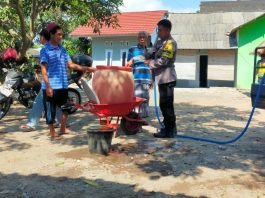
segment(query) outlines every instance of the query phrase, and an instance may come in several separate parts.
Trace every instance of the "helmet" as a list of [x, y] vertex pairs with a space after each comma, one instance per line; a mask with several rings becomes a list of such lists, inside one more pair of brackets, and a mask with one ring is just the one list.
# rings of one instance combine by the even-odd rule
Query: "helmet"
[[8, 48], [3, 52], [2, 57], [3, 61], [14, 60], [16, 60], [17, 56], [17, 51], [13, 48]]
[[92, 67], [93, 61], [91, 57], [87, 55], [83, 54], [80, 55], [79, 53], [78, 55], [74, 55], [72, 59], [73, 63], [83, 66], [85, 66]]
[[[82, 54], [77, 54], [79, 55], [74, 55], [72, 58], [72, 62], [81, 66], [88, 67], [92, 67], [93, 60], [92, 59], [90, 56]], [[73, 71], [71, 74], [70, 79], [77, 83], [82, 76], [83, 76], [84, 72], [80, 71]], [[91, 78], [91, 75], [88, 77]]]

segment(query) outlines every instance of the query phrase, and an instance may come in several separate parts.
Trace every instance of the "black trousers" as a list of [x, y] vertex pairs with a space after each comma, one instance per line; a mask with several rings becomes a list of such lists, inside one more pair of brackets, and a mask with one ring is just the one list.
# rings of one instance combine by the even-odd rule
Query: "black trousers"
[[[60, 107], [59, 108], [67, 103], [68, 95], [68, 90], [66, 89], [59, 89], [57, 90], [53, 90], [53, 95], [52, 97], [48, 97], [46, 93], [46, 90], [43, 90], [43, 102], [45, 114], [47, 124], [54, 124], [55, 122], [56, 111], [56, 107]], [[67, 113], [67, 111], [62, 110], [63, 113]]]
[[175, 128], [176, 126], [176, 118], [174, 108], [174, 89], [176, 85], [176, 81], [168, 83], [164, 84], [160, 84], [159, 86], [160, 100], [160, 107], [162, 114], [164, 118], [163, 122], [165, 126], [165, 129], [170, 130]]

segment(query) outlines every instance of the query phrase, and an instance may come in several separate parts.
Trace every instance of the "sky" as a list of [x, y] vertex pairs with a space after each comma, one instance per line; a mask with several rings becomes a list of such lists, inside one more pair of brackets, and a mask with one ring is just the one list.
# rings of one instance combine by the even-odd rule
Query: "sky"
[[[170, 12], [177, 12], [184, 13], [195, 12], [199, 10], [200, 0], [123, 0], [124, 4], [124, 6], [120, 8], [122, 12], [133, 11], [138, 11], [163, 10], [167, 10]], [[205, 1], [213, 1], [211, 0], [202, 0]]]

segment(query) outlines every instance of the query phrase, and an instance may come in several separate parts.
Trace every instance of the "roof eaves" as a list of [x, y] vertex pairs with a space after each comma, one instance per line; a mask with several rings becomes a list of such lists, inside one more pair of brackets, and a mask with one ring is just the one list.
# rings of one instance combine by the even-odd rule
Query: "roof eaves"
[[200, 47], [202, 48], [196, 47], [180, 47], [182, 46], [178, 47], [178, 50], [235, 50], [239, 48], [237, 47], [215, 47], [217, 48], [211, 47]]
[[261, 17], [265, 16], [265, 13], [264, 13], [260, 15], [245, 23], [240, 25], [240, 26], [233, 28], [228, 35], [230, 35], [237, 31], [242, 27], [256, 20]]
[[101, 34], [85, 35], [70, 35], [73, 37], [89, 37], [93, 38], [106, 37], [118, 37], [118, 36], [122, 37], [133, 36], [137, 36], [137, 33], [132, 33], [128, 34]]

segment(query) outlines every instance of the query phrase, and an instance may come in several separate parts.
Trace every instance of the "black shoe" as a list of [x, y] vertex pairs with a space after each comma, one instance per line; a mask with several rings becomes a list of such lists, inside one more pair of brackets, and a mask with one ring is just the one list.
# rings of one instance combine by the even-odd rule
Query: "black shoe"
[[168, 130], [166, 131], [167, 137], [168, 138], [175, 138], [177, 133], [176, 130], [176, 128], [172, 128], [174, 129]]
[[160, 132], [154, 134], [154, 137], [159, 138], [175, 138], [177, 134], [177, 127], [172, 128], [174, 129], [168, 129], [162, 128], [160, 131]]
[[166, 130], [163, 128], [159, 131], [161, 132], [155, 133], [154, 132], [154, 137], [157, 138], [167, 138]]
[[175, 138], [177, 134], [177, 127], [174, 127], [174, 128], [166, 131], [167, 137], [170, 138]]

